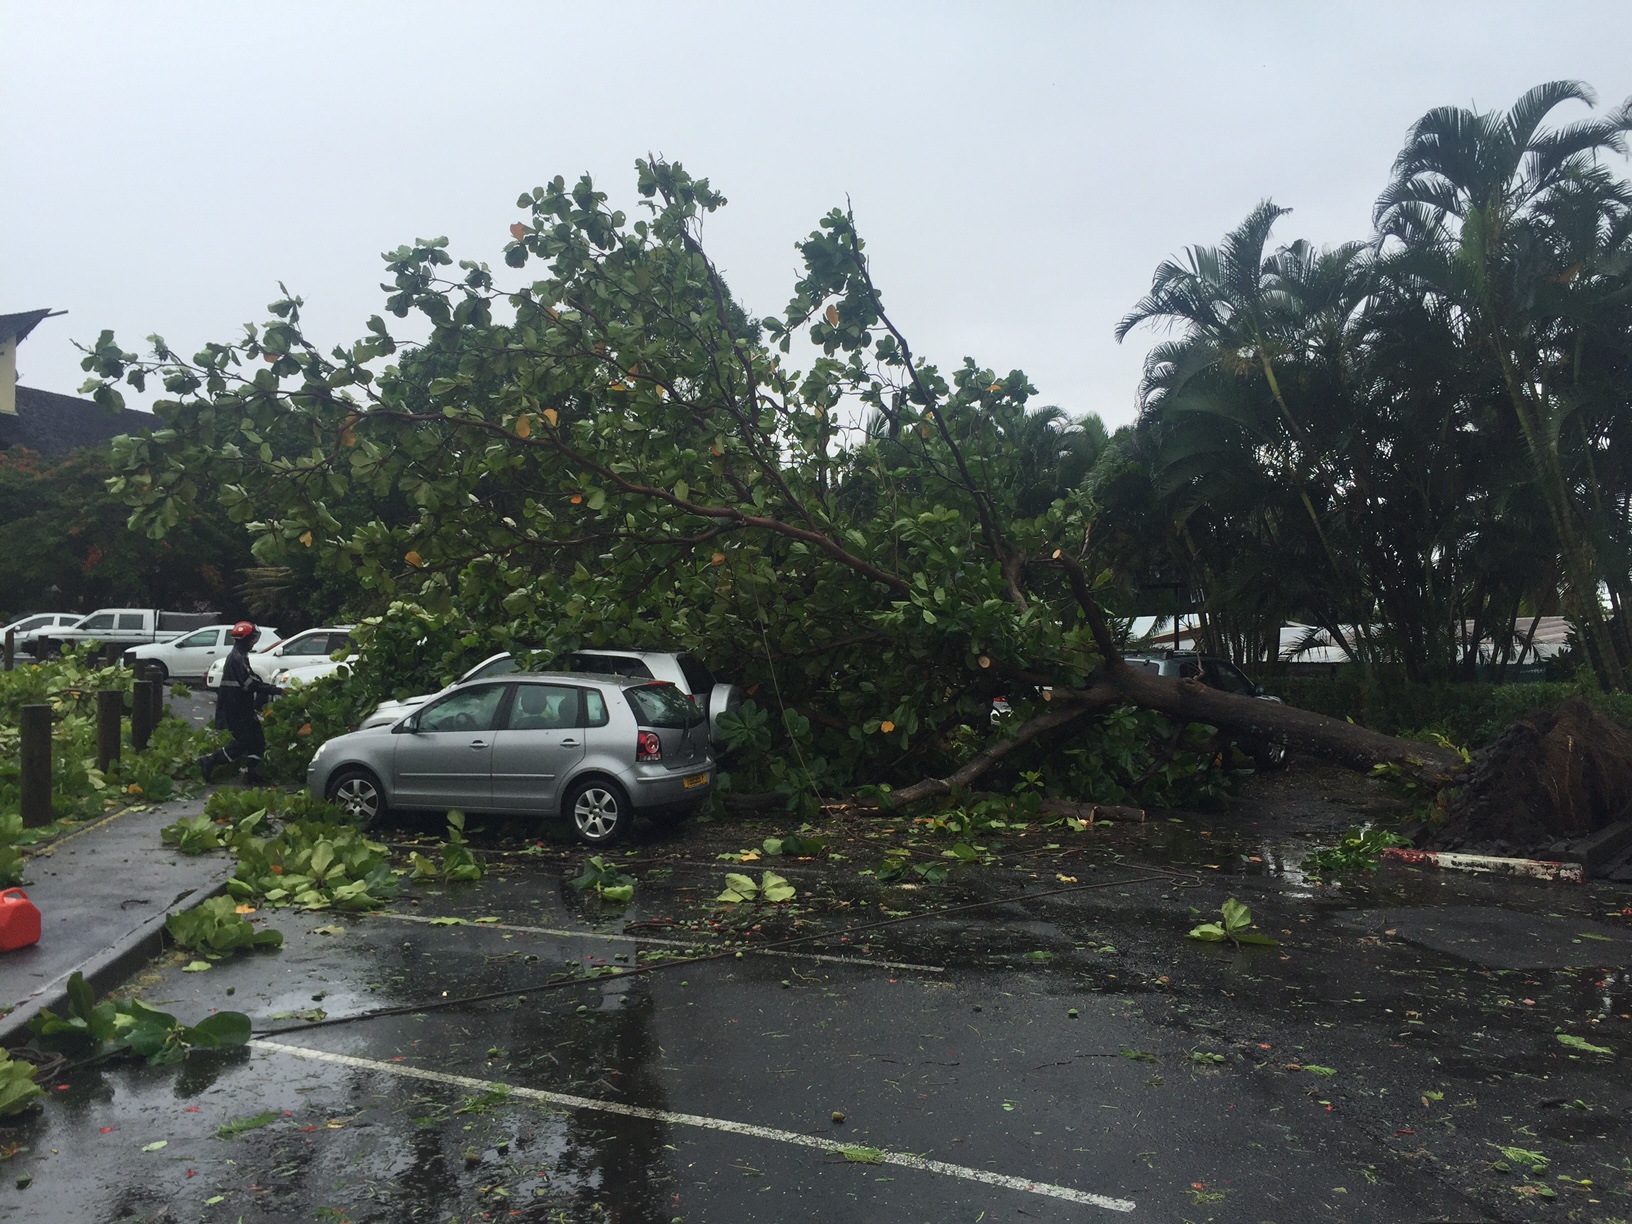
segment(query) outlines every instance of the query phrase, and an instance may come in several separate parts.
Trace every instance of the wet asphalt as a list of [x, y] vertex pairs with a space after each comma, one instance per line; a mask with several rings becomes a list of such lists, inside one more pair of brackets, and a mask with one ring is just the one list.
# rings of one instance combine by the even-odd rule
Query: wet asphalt
[[[1294, 834], [1244, 803], [1231, 815], [1180, 815], [1073, 835], [1040, 828], [1012, 836], [1001, 865], [960, 868], [945, 885], [882, 885], [859, 871], [907, 832], [871, 818], [834, 826], [827, 859], [730, 864], [715, 855], [784, 830], [769, 822], [644, 835], [624, 860], [641, 883], [629, 908], [607, 907], [565, 885], [584, 857], [552, 837], [530, 854], [497, 853], [479, 884], [414, 889], [380, 915], [261, 912], [288, 946], [184, 973], [188, 955], [168, 955], [131, 983], [140, 998], [190, 1019], [216, 1007], [247, 1011], [263, 1035], [251, 1050], [195, 1055], [179, 1068], [110, 1063], [65, 1074], [38, 1115], [1, 1134], [0, 1220], [379, 1221], [1080, 1221], [1623, 1221], [1632, 1215], [1632, 889], [1462, 877], [1394, 866], [1340, 888], [1310, 883], [1296, 867], [1309, 843], [1355, 819], [1364, 802], [1344, 800]], [[727, 870], [777, 869], [800, 890], [791, 905], [747, 912], [711, 904]], [[1235, 949], [1185, 939], [1228, 895], [1242, 899], [1279, 946]], [[764, 954], [753, 944], [895, 917], [907, 921]], [[318, 1027], [314, 1023], [407, 1004], [407, 1013]], [[1561, 1031], [1614, 1052], [1597, 1055], [1559, 1042]], [[217, 1128], [249, 1118], [265, 1123], [228, 1138]], [[1533, 1168], [1502, 1148], [1541, 1154]], [[1286, 785], [1324, 786], [1320, 772]]]

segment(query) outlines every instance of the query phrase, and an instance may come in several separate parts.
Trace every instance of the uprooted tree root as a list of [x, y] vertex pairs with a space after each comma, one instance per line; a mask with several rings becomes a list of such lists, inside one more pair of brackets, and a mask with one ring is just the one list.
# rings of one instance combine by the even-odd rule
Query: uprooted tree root
[[1492, 746], [1475, 755], [1459, 793], [1451, 800], [1448, 818], [1431, 836], [1428, 844], [1435, 848], [1494, 846], [1508, 852], [1543, 849], [1558, 840], [1585, 836], [1617, 820], [1632, 817], [1632, 733], [1607, 719], [1586, 701], [1574, 697], [1552, 710], [1536, 709], [1506, 728]]

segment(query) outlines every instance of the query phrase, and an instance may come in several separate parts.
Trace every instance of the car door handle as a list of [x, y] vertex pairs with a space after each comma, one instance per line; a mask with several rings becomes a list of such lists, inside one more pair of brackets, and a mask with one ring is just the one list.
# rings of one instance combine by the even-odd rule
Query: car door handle
[[577, 746], [579, 741], [575, 739], [569, 738], [561, 741], [560, 740], [561, 746]]
[[473, 750], [479, 750], [484, 749], [487, 745], [485, 741], [477, 740], [471, 742], [470, 747]]

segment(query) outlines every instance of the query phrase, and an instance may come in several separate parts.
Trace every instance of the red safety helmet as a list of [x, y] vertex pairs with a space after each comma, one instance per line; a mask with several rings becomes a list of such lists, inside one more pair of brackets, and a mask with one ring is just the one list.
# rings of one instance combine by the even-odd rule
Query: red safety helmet
[[229, 636], [235, 640], [242, 640], [252, 638], [257, 634], [258, 630], [252, 622], [246, 620], [237, 622], [232, 626]]

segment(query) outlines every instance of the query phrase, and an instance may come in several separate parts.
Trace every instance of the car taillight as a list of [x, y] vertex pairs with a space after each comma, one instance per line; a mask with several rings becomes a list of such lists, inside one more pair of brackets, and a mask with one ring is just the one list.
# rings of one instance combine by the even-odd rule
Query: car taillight
[[660, 761], [662, 757], [662, 746], [660, 737], [654, 732], [646, 730], [640, 730], [637, 736], [637, 761]]

